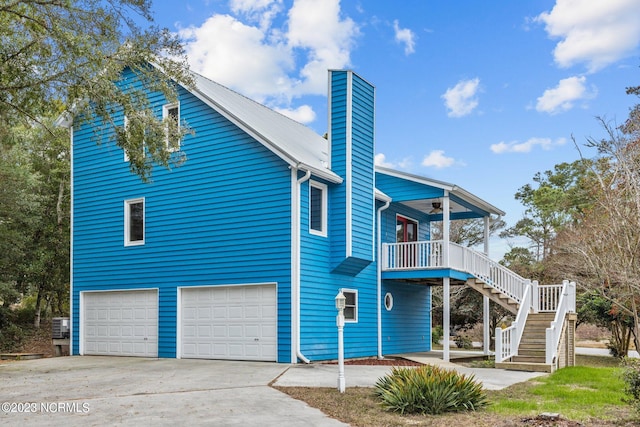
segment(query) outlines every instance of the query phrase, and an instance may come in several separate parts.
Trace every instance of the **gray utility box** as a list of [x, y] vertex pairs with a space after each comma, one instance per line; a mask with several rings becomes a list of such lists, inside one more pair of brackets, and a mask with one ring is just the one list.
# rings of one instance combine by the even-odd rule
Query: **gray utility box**
[[70, 321], [68, 317], [57, 317], [52, 319], [52, 339], [66, 339], [70, 338]]

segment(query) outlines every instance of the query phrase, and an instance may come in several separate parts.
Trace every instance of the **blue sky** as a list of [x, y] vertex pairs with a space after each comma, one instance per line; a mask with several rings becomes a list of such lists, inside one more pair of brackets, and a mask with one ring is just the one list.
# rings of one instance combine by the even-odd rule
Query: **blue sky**
[[[581, 146], [588, 137], [605, 137], [596, 115], [621, 124], [638, 99], [625, 94], [626, 87], [640, 84], [640, 6], [639, 0], [537, 0], [533, 1], [419, 0], [397, 1], [377, 0], [189, 0], [180, 2], [156, 0], [153, 6], [156, 23], [178, 33], [184, 40], [192, 69], [288, 115], [323, 134], [327, 130], [326, 113], [327, 69], [351, 69], [376, 86], [376, 160], [379, 164], [457, 184], [507, 212], [505, 219], [510, 226], [522, 217], [523, 208], [513, 197], [518, 188], [531, 181], [534, 173], [550, 169], [557, 163], [576, 160], [580, 156], [572, 141], [572, 135]], [[492, 257], [499, 259], [510, 243], [493, 240]], [[595, 153], [582, 150], [587, 157]]]

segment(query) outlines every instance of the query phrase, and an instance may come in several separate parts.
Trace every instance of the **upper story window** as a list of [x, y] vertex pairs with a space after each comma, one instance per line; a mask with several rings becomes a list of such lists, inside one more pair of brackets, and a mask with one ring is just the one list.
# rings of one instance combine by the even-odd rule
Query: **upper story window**
[[327, 186], [318, 182], [310, 181], [309, 188], [309, 193], [310, 197], [309, 204], [309, 225], [310, 233], [326, 237], [327, 235]]
[[358, 321], [358, 294], [357, 290], [347, 289], [342, 289], [342, 292], [346, 299], [345, 304], [344, 313], [345, 322], [354, 322], [354, 323]]
[[175, 137], [171, 137], [172, 132], [174, 135], [176, 131], [179, 131], [180, 121], [180, 108], [179, 103], [175, 103], [171, 104], [163, 105], [163, 120], [170, 119], [170, 122], [167, 123], [167, 140], [166, 138], [167, 149], [170, 151], [175, 151], [179, 150], [180, 146], [180, 139]]
[[[144, 113], [136, 112], [131, 115], [131, 117], [125, 114], [123, 117], [123, 126], [129, 140], [130, 146], [132, 141], [141, 141], [140, 147], [140, 153], [144, 154], [145, 147], [144, 144], [144, 136], [145, 130], [143, 124], [144, 120]], [[129, 156], [125, 150], [124, 152], [124, 161], [128, 162], [130, 160]]]
[[124, 204], [124, 234], [125, 246], [142, 245], [145, 243], [145, 202], [144, 198], [134, 199], [126, 200]]

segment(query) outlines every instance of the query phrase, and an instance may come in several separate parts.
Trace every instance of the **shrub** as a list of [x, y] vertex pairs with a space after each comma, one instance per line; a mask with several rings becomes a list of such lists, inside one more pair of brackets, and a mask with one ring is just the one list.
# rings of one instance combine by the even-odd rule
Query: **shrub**
[[432, 343], [435, 344], [439, 344], [441, 339], [443, 338], [443, 329], [441, 326], [437, 326], [432, 329]]
[[472, 341], [470, 337], [461, 335], [457, 335], [454, 339], [454, 341], [457, 347], [463, 349], [471, 349], [472, 347]]
[[622, 377], [625, 384], [624, 392], [629, 397], [625, 400], [634, 407], [636, 411], [640, 412], [640, 360], [636, 359], [631, 359], [624, 357], [622, 364], [623, 368]]
[[376, 395], [381, 399], [381, 403], [384, 409], [405, 414], [429, 414], [434, 415], [447, 412], [472, 411], [487, 405], [488, 401], [480, 383], [476, 382], [474, 376], [466, 376], [451, 370], [446, 370], [435, 366], [425, 365], [417, 368], [393, 368], [391, 373], [377, 381], [375, 388]]

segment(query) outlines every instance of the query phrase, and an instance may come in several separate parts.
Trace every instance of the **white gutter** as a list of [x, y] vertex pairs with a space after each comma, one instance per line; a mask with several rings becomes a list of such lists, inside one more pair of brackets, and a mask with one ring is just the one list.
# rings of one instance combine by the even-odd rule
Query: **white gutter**
[[[74, 282], [74, 131], [73, 124], [69, 122], [70, 144], [70, 256], [69, 260], [70, 276], [69, 278], [70, 282], [70, 298], [69, 303], [71, 323], [70, 324], [70, 331], [69, 354], [73, 356], [73, 324], [74, 320], [73, 315], [74, 306], [73, 302]], [[78, 327], [80, 331], [80, 323]], [[79, 342], [81, 341], [79, 335]]]
[[291, 168], [292, 194], [292, 246], [291, 244], [292, 258], [291, 280], [292, 332], [293, 347], [292, 356], [292, 363], [297, 363], [297, 358], [307, 364], [311, 361], [301, 353], [300, 344], [301, 339], [300, 326], [301, 322], [300, 309], [300, 299], [301, 283], [300, 270], [301, 258], [300, 254], [301, 250], [301, 234], [300, 219], [301, 215], [300, 190], [300, 185], [311, 178], [311, 170], [307, 169], [305, 175], [298, 180], [297, 175], [300, 166], [298, 163], [298, 167]]
[[389, 207], [391, 201], [389, 198], [386, 203], [377, 210], [377, 241], [378, 247], [377, 270], [377, 330], [378, 334], [377, 339], [378, 359], [383, 359], [382, 348], [382, 316], [381, 312], [382, 308], [381, 281], [381, 268], [382, 266], [381, 261], [382, 257], [381, 236], [381, 212]]

